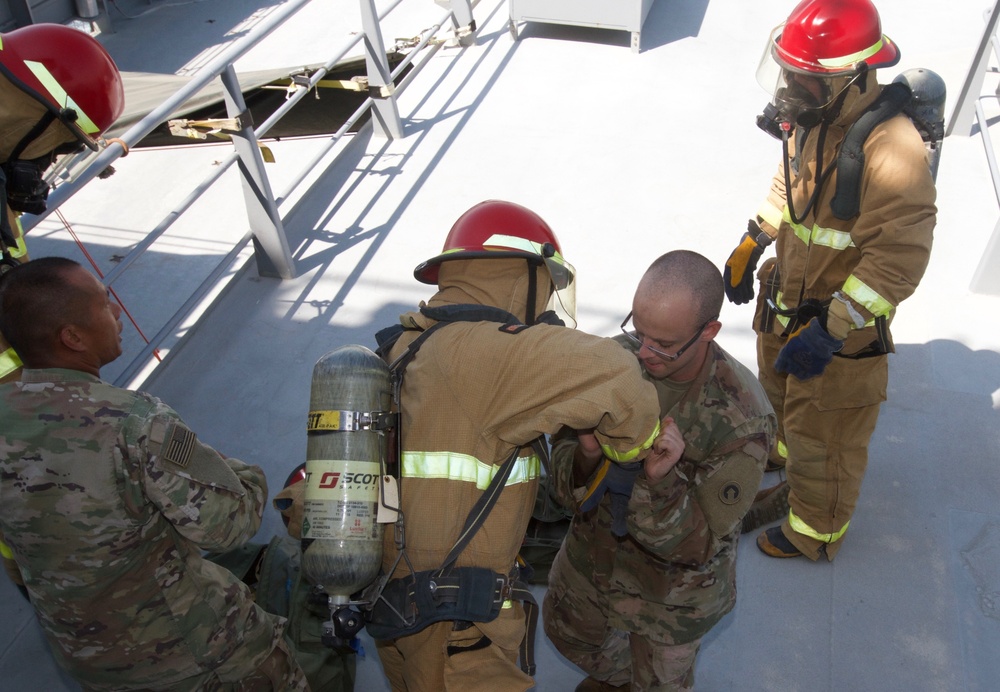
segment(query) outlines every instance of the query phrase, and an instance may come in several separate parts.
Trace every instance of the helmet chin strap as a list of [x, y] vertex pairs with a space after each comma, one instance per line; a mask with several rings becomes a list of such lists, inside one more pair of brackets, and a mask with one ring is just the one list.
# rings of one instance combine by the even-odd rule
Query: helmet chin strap
[[527, 301], [525, 316], [525, 324], [529, 325], [534, 324], [536, 316], [535, 311], [537, 291], [537, 266], [530, 258], [527, 261], [529, 279]]
[[35, 141], [49, 126], [58, 117], [52, 111], [46, 110], [39, 120], [24, 136], [12, 151], [6, 163], [10, 163], [18, 159], [31, 143]]

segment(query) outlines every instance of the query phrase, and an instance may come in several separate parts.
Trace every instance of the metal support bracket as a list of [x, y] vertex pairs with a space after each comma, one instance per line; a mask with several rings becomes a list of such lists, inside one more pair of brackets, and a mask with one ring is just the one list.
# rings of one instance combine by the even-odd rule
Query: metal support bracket
[[[365, 55], [368, 77], [369, 94], [373, 96], [372, 119], [376, 134], [388, 139], [403, 138], [402, 124], [396, 101], [391, 91], [392, 87], [391, 71], [380, 29], [374, 0], [359, 0], [364, 34]], [[387, 97], [382, 96], [382, 89], [391, 90]], [[379, 96], [374, 96], [373, 91]]]
[[230, 63], [220, 75], [224, 88], [225, 101], [229, 117], [241, 125], [238, 131], [229, 132], [239, 159], [239, 166], [250, 228], [252, 232], [258, 271], [261, 276], [288, 279], [295, 277], [294, 261], [291, 255], [281, 217], [265, 171], [263, 158], [235, 70]]

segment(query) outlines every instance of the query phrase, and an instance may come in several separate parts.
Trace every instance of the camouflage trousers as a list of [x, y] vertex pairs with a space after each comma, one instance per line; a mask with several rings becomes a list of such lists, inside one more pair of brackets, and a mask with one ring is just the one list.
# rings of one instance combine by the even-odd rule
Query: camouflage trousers
[[[275, 647], [254, 672], [238, 682], [222, 682], [214, 672], [195, 678], [189, 678], [173, 685], [154, 688], [160, 692], [189, 692], [193, 690], [204, 692], [309, 692], [309, 687], [305, 674], [297, 662], [289, 644], [281, 637]], [[91, 689], [84, 686], [84, 690]]]
[[684, 643], [668, 643], [613, 628], [609, 625], [605, 595], [598, 593], [591, 581], [572, 567], [562, 551], [556, 560], [543, 606], [543, 618], [545, 634], [560, 653], [593, 678], [615, 685], [630, 683], [632, 692], [671, 692], [693, 690], [695, 661], [702, 639]]

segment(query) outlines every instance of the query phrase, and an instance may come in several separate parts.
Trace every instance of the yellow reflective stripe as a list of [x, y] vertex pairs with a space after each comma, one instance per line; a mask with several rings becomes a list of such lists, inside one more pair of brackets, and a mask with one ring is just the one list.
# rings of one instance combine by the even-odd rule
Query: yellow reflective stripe
[[780, 458], [787, 459], [788, 455], [788, 451], [787, 446], [784, 442], [779, 440], [777, 443], [777, 452]]
[[792, 229], [796, 237], [806, 245], [815, 245], [841, 251], [855, 246], [849, 232], [814, 225], [813, 229], [807, 229], [803, 224], [792, 224], [786, 213], [785, 220]]
[[[474, 483], [480, 489], [485, 489], [501, 467], [484, 463], [472, 456], [451, 452], [404, 452], [401, 470], [404, 477], [410, 478], [441, 479]], [[508, 486], [532, 481], [540, 477], [541, 462], [536, 454], [517, 458], [514, 464], [509, 477], [505, 485]]]
[[[543, 257], [543, 244], [525, 238], [503, 234], [494, 234], [483, 242], [483, 247], [487, 248], [491, 246], [495, 246], [503, 248], [512, 248]], [[554, 255], [545, 259], [553, 260], [558, 264], [565, 265], [565, 260], [557, 250]]]
[[815, 226], [812, 231], [812, 244], [830, 248], [838, 251], [842, 251], [855, 245], [849, 233], [834, 229]]
[[810, 242], [810, 231], [800, 224], [791, 224], [791, 227], [795, 236], [806, 245], [808, 246]]
[[[775, 304], [782, 310], [786, 310], [787, 306], [783, 302], [783, 292], [778, 291], [776, 295]], [[782, 325], [782, 326], [787, 328], [791, 320], [790, 316], [782, 315], [775, 313], [775, 317]]]
[[883, 46], [883, 40], [879, 39], [875, 44], [868, 48], [848, 55], [832, 58], [817, 58], [817, 62], [824, 67], [832, 68], [849, 66], [866, 59], [876, 54]]
[[72, 108], [77, 114], [76, 124], [85, 132], [89, 134], [96, 134], [100, 131], [97, 126], [83, 110], [69, 95], [44, 64], [34, 61], [25, 61], [25, 64], [58, 104], [65, 108]]
[[12, 218], [15, 241], [14, 247], [7, 246], [5, 248], [12, 258], [19, 259], [27, 255], [27, 249], [24, 238], [24, 235], [19, 216], [10, 213], [8, 218]]
[[15, 246], [6, 248], [10, 254], [14, 259], [19, 259], [27, 255], [27, 248], [22, 234], [18, 234], [15, 239]]
[[824, 543], [832, 543], [840, 539], [846, 532], [850, 524], [849, 520], [838, 532], [823, 534], [816, 531], [795, 514], [792, 510], [789, 510], [789, 523], [791, 528], [798, 533], [807, 536]]
[[4, 559], [13, 559], [13, 554], [11, 550], [4, 542], [0, 541], [0, 556]]
[[875, 316], [888, 316], [892, 310], [894, 306], [874, 290], [852, 274], [846, 281], [842, 291], [856, 302], [862, 305]]
[[502, 609], [507, 609], [512, 608], [513, 604], [512, 600], [509, 599], [504, 601], [502, 605]]
[[774, 229], [778, 229], [784, 216], [782, 211], [768, 201], [765, 201], [757, 211], [757, 216], [766, 223], [771, 225]]
[[643, 450], [649, 449], [660, 432], [660, 426], [658, 421], [654, 431], [650, 436], [640, 447], [629, 450], [625, 452], [618, 452], [609, 446], [602, 444], [601, 447], [605, 456], [612, 461], [621, 463], [631, 461]]
[[20, 368], [23, 364], [19, 357], [12, 347], [10, 347], [0, 353], [0, 378], [5, 377]]

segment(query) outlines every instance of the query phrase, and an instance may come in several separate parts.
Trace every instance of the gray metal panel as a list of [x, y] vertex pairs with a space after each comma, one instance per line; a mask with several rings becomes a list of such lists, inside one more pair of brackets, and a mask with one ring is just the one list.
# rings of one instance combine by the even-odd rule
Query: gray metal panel
[[30, 0], [29, 5], [34, 23], [43, 23], [47, 22], [56, 23], [63, 23], [76, 16], [75, 6], [72, 0]]
[[28, 24], [48, 22], [57, 23], [64, 23], [76, 16], [74, 0], [0, 0], [0, 31], [9, 31]]
[[515, 21], [534, 21], [624, 30], [638, 32], [654, 0], [510, 0], [510, 16]]
[[0, 2], [0, 32], [7, 32], [15, 29], [17, 25], [11, 13], [9, 6], [6, 2]]

